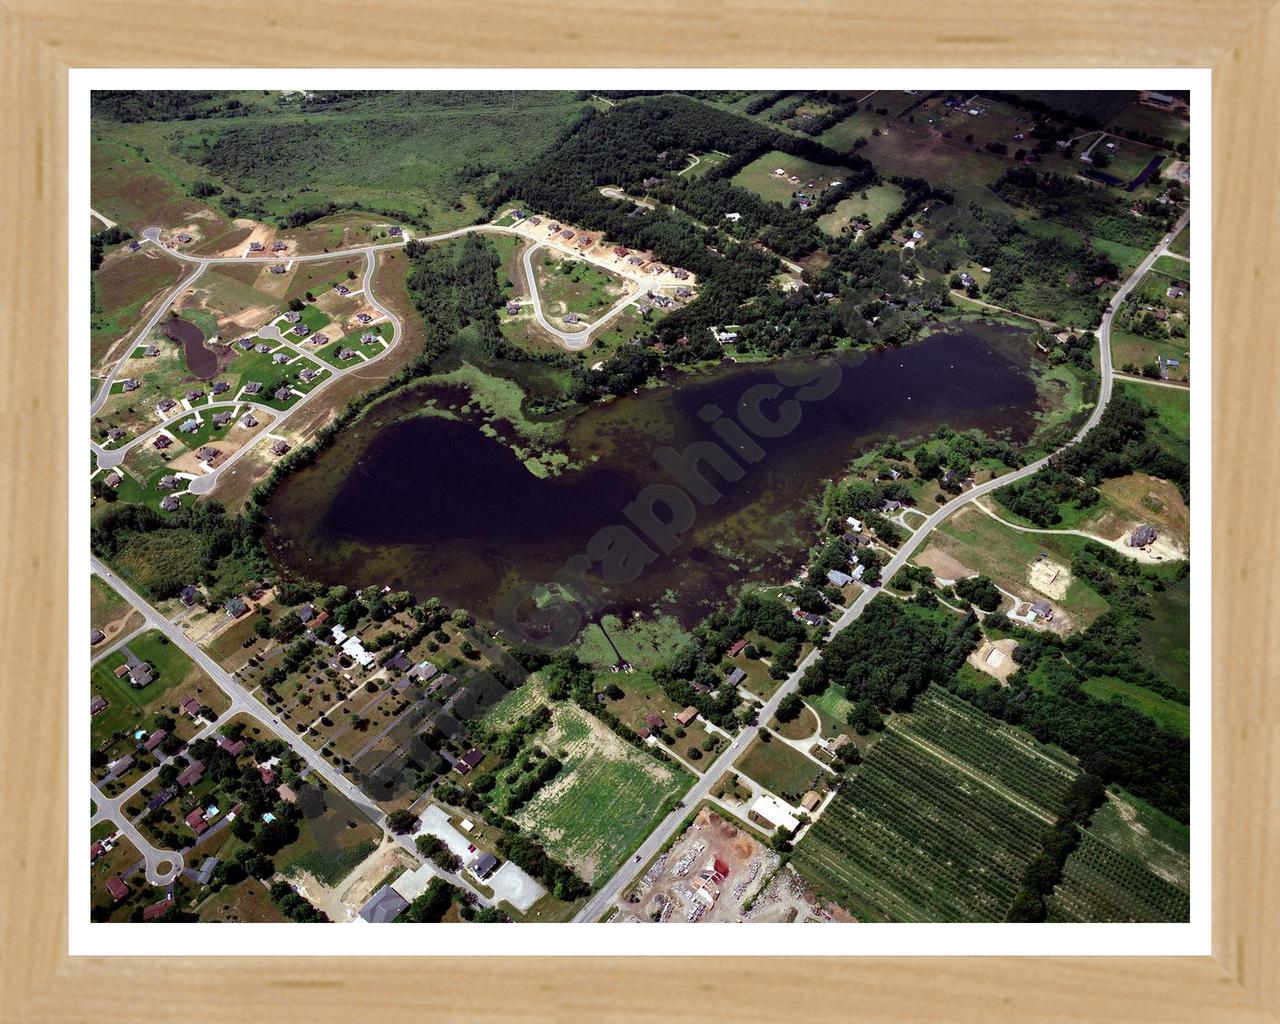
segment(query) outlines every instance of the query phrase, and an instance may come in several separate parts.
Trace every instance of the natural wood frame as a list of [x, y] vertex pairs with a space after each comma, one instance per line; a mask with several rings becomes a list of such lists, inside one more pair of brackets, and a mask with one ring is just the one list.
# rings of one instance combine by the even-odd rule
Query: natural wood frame
[[[376, 5], [217, 3], [10, 0], [0, 7], [0, 74], [6, 162], [0, 222], [18, 235], [0, 285], [0, 308], [11, 312], [3, 328], [0, 487], [1, 636], [6, 657], [0, 713], [4, 759], [0, 779], [0, 1000], [4, 1020], [55, 1021], [123, 1010], [144, 1019], [174, 1019], [208, 1003], [233, 1019], [447, 1018], [481, 1021], [737, 1020], [826, 1019], [1274, 1021], [1280, 1018], [1280, 854], [1280, 733], [1278, 705], [1276, 530], [1269, 503], [1280, 468], [1276, 399], [1280, 363], [1268, 350], [1280, 312], [1272, 276], [1280, 254], [1274, 189], [1279, 144], [1273, 104], [1280, 88], [1280, 11], [1267, 0], [1233, 0], [1203, 7], [1191, 0], [1124, 6], [1092, 0], [1021, 7], [987, 0], [945, 6], [916, 0], [889, 7], [824, 0], [803, 5], [691, 4], [645, 10], [646, 32], [625, 9], [578, 0], [542, 7], [451, 0], [428, 11], [399, 0]], [[320, 959], [137, 960], [66, 956], [66, 599], [68, 474], [65, 416], [66, 347], [66, 73], [69, 66], [181, 64], [197, 37], [200, 56], [232, 66], [267, 66], [301, 58], [313, 66], [520, 66], [569, 53], [600, 66], [1166, 66], [1214, 68], [1214, 487], [1219, 518], [1214, 538], [1214, 955], [1196, 958], [852, 959], [843, 962], [577, 959], [446, 960]], [[329, 27], [334, 19], [359, 19], [364, 48]], [[44, 324], [46, 345], [16, 327]], [[664, 13], [679, 29], [662, 31]]]

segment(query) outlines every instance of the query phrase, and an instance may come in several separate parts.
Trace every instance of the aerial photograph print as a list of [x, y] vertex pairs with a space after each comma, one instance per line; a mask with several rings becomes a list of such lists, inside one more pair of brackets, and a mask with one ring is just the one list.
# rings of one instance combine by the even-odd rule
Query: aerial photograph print
[[[73, 840], [88, 830], [90, 866], [72, 849], [72, 914], [83, 926], [174, 923], [913, 924], [1184, 925], [1192, 921], [1191, 219], [1192, 89], [1050, 90], [939, 88], [611, 90], [602, 71], [575, 90], [335, 89], [303, 89], [91, 90], [82, 144], [89, 194], [73, 203], [72, 236], [88, 228], [87, 338], [71, 351], [75, 414], [88, 358], [89, 495], [73, 564], [90, 631], [72, 680]], [[681, 929], [631, 929], [649, 951]], [[1208, 370], [1207, 334], [1197, 319], [1197, 362]]]

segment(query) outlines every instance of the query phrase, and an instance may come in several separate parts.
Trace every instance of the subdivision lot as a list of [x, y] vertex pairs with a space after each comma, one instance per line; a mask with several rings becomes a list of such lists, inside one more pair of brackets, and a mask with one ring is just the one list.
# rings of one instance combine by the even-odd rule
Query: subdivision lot
[[90, 575], [90, 624], [92, 629], [101, 630], [107, 638], [98, 646], [106, 648], [115, 637], [132, 631], [143, 623], [142, 616], [121, 596], [103, 580], [95, 575]]
[[835, 777], [820, 765], [770, 733], [767, 729], [762, 729], [757, 737], [734, 764], [735, 771], [752, 779], [771, 792], [793, 803], [797, 802], [804, 793], [812, 789], [823, 793]]
[[[832, 181], [842, 180], [852, 173], [847, 167], [821, 164], [777, 151], [770, 151], [746, 166], [731, 179], [734, 184], [755, 192], [764, 199], [785, 205], [789, 203], [795, 191], [801, 190], [811, 195], [819, 194], [831, 185]], [[782, 176], [774, 173], [780, 168], [785, 172]]]
[[891, 183], [885, 183], [871, 186], [855, 195], [841, 201], [832, 209], [817, 219], [818, 226], [829, 235], [838, 235], [845, 232], [853, 221], [868, 221], [872, 227], [876, 227], [901, 205], [904, 195], [900, 187]]
[[124, 351], [112, 352], [113, 344], [140, 323], [145, 309], [154, 309], [153, 305], [166, 290], [176, 285], [184, 271], [180, 262], [148, 245], [134, 253], [121, 245], [105, 258], [101, 267], [93, 274], [94, 306], [91, 316], [91, 339], [90, 344], [91, 366], [97, 367], [107, 355], [117, 356]]

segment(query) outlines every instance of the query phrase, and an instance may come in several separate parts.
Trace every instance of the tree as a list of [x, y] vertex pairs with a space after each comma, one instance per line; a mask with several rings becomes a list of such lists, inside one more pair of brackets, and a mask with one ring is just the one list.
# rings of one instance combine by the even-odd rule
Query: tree
[[785, 696], [778, 706], [776, 715], [779, 722], [788, 723], [798, 719], [804, 708], [804, 702], [798, 693], [793, 692]]
[[404, 835], [414, 830], [419, 825], [419, 817], [407, 809], [398, 809], [387, 815], [387, 825], [396, 835]]

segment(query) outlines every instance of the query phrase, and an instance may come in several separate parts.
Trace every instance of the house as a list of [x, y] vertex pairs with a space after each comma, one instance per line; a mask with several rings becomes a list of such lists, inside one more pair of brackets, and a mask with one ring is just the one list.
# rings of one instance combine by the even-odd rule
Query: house
[[1175, 285], [1166, 289], [1166, 297], [1174, 299], [1179, 299], [1185, 297], [1186, 291], [1182, 288], [1178, 287]]
[[329, 619], [329, 613], [326, 611], [320, 611], [315, 617], [305, 623], [308, 629], [314, 630], [324, 624]]
[[118, 903], [125, 899], [129, 894], [129, 888], [127, 884], [119, 875], [113, 875], [106, 880], [106, 889], [111, 896], [114, 902]]
[[726, 679], [727, 684], [732, 687], [736, 687], [741, 684], [746, 677], [747, 673], [742, 667], [735, 667], [730, 673]]
[[246, 428], [252, 428], [257, 426], [259, 422], [251, 413], [247, 413], [241, 420], [241, 425]]
[[372, 345], [380, 343], [382, 339], [380, 335], [375, 332], [366, 332], [361, 335], [361, 343], [368, 345]]
[[219, 427], [227, 425], [231, 420], [233, 415], [231, 411], [222, 411], [213, 415], [212, 420], [214, 426]]
[[1164, 93], [1148, 91], [1145, 98], [1147, 102], [1158, 106], [1169, 107], [1173, 106], [1174, 102], [1174, 98]]
[[337, 284], [334, 289], [338, 294], [344, 296], [350, 294], [350, 289], [346, 286], [342, 284]]
[[137, 252], [141, 248], [140, 241], [134, 240], [130, 241], [127, 247], [129, 251]]
[[171, 512], [177, 510], [181, 507], [181, 503], [178, 497], [174, 495], [167, 495], [160, 501], [160, 509]]
[[153, 811], [162, 806], [177, 795], [177, 789], [173, 787], [168, 787], [163, 789], [154, 796], [147, 803], [145, 808], [149, 811]]
[[692, 706], [688, 706], [674, 716], [676, 722], [682, 727], [686, 727], [697, 718], [698, 712], [696, 708]]
[[1153, 525], [1148, 524], [1140, 526], [1134, 530], [1127, 543], [1131, 547], [1145, 547], [1153, 543], [1157, 538], [1157, 533], [1156, 529]]
[[843, 587], [853, 582], [853, 577], [843, 572], [834, 569], [827, 572], [827, 580], [837, 587]]
[[122, 391], [129, 392], [136, 390], [140, 387], [140, 382], [135, 378], [127, 378], [122, 381]]
[[471, 864], [469, 869], [475, 877], [482, 880], [488, 877], [497, 867], [499, 863], [496, 857], [491, 852], [484, 852]]
[[283, 352], [278, 352], [273, 355], [273, 364], [280, 365], [288, 363], [290, 359], [289, 355]]
[[655, 713], [650, 713], [645, 715], [644, 720], [646, 724], [650, 729], [659, 730], [666, 728], [666, 723], [663, 717]]
[[629, 253], [629, 250], [622, 246], [617, 246], [613, 249], [613, 253], [620, 258], [626, 257]]
[[310, 333], [310, 329], [306, 324], [300, 323], [293, 327], [291, 333], [300, 338], [305, 336]]
[[561, 224], [552, 222], [548, 227], [548, 231], [553, 234], [559, 232], [561, 229]]
[[194, 760], [179, 774], [175, 780], [178, 786], [183, 787], [192, 786], [199, 782], [203, 776], [204, 770], [204, 763], [198, 760]]
[[437, 667], [429, 661], [425, 661], [412, 667], [409, 671], [410, 678], [418, 679], [425, 682], [431, 679], [438, 671]]
[[292, 396], [292, 392], [290, 388], [286, 386], [282, 386], [273, 393], [274, 399], [278, 401], [288, 401]]
[[816, 791], [810, 790], [805, 793], [800, 802], [802, 808], [807, 811], [814, 811], [821, 803], [821, 797]]
[[179, 703], [179, 709], [190, 717], [195, 718], [199, 716], [201, 705], [192, 697], [188, 696]]
[[224, 607], [227, 615], [233, 618], [239, 618], [248, 612], [248, 606], [241, 596], [237, 596], [227, 601]]
[[272, 247], [272, 251], [275, 252], [286, 251], [288, 248], [288, 243], [283, 240], [276, 240]]
[[156, 729], [147, 739], [143, 744], [143, 749], [150, 753], [156, 749], [168, 734], [166, 730], [162, 729]]
[[852, 516], [846, 517], [846, 522], [854, 534], [860, 534], [863, 529], [863, 522]]
[[592, 245], [593, 243], [593, 239], [585, 235], [580, 238], [578, 243], [578, 247], [584, 249]]
[[130, 682], [132, 687], [138, 689], [144, 688], [152, 682], [154, 678], [154, 671], [150, 665], [146, 663], [139, 663], [130, 666], [129, 673]]
[[636, 266], [640, 266], [645, 263], [645, 259], [637, 254], [629, 257], [627, 262], [631, 265]]
[[566, 240], [571, 240], [575, 237], [575, 233], [571, 229], [566, 229], [561, 232], [562, 237]]
[[310, 342], [312, 345], [321, 346], [328, 343], [328, 337], [325, 333], [321, 332], [312, 336]]
[[95, 715], [102, 712], [109, 706], [109, 702], [100, 695], [96, 695], [92, 698], [90, 706], [91, 716]]
[[372, 315], [364, 312], [361, 312], [356, 315], [356, 320], [362, 324], [367, 324], [371, 323], [373, 319]]
[[563, 317], [565, 324], [575, 324], [579, 322], [578, 314], [570, 312]]
[[190, 826], [197, 835], [201, 835], [208, 830], [209, 826], [203, 809], [197, 808], [189, 813], [185, 819], [188, 826]]
[[287, 271], [284, 265], [277, 264], [270, 267], [270, 273], [275, 274], [283, 274]]
[[805, 623], [811, 627], [815, 627], [824, 622], [823, 618], [815, 613], [804, 613], [801, 617]]
[[260, 764], [256, 766], [263, 784], [269, 787], [274, 785], [276, 780], [275, 772], [271, 765], [267, 764]]
[[301, 313], [294, 311], [288, 311], [283, 315], [283, 319], [290, 324], [298, 324], [301, 320]]
[[266, 354], [272, 351], [271, 346], [265, 343], [261, 343], [256, 346], [256, 351], [262, 354]]
[[518, 302], [514, 301], [508, 301], [506, 304], [506, 313], [511, 316], [517, 315], [520, 311], [520, 306]]
[[159, 355], [159, 348], [154, 345], [147, 345], [144, 349], [143, 354], [148, 357], [154, 357]]
[[352, 349], [348, 347], [343, 347], [338, 351], [337, 355], [340, 360], [349, 360], [357, 357], [357, 353]]
[[645, 317], [652, 311], [653, 307], [651, 303], [645, 302], [637, 305], [637, 312], [640, 316]]
[[485, 754], [478, 749], [473, 748], [461, 758], [456, 761], [453, 767], [459, 774], [466, 775], [483, 761]]
[[123, 481], [123, 477], [117, 472], [112, 471], [105, 479], [104, 482], [106, 486], [112, 489], [117, 489]]
[[129, 666], [127, 663], [123, 663], [116, 667], [113, 672], [116, 678], [122, 679], [129, 675]]
[[882, 499], [879, 505], [880, 511], [885, 512], [892, 512], [900, 510], [903, 507], [901, 502], [896, 500]]
[[179, 430], [185, 433], [192, 433], [198, 430], [200, 426], [199, 420], [194, 417], [190, 417], [179, 425]]
[[276, 788], [277, 795], [286, 803], [295, 803], [297, 800], [297, 794], [291, 787], [283, 783]]
[[276, 440], [270, 447], [271, 453], [277, 456], [282, 456], [290, 450], [290, 446], [282, 440]]
[[218, 747], [226, 752], [233, 757], [238, 757], [244, 751], [246, 744], [243, 739], [238, 739], [233, 741], [224, 736], [219, 736], [217, 743]]
[[309, 383], [320, 377], [320, 371], [309, 368], [301, 371], [299, 375], [301, 381], [305, 383]]
[[1031, 604], [1030, 609], [1034, 616], [1042, 618], [1047, 621], [1051, 621], [1053, 617], [1053, 610], [1050, 604], [1044, 601], [1042, 601]]
[[171, 398], [165, 397], [158, 401], [156, 408], [158, 414], [163, 415], [176, 407], [177, 402]]
[[967, 289], [975, 284], [974, 278], [966, 272], [962, 272], [958, 275], [962, 287]]
[[146, 907], [143, 911], [142, 915], [143, 921], [153, 921], [162, 918], [175, 903], [174, 896], [167, 896], [159, 901]]
[[245, 394], [257, 394], [261, 391], [263, 384], [258, 381], [249, 381], [244, 387]]
[[214, 856], [210, 856], [205, 859], [200, 868], [195, 874], [195, 881], [201, 885], [208, 885], [219, 862], [218, 858]]
[[827, 748], [829, 752], [833, 754], [837, 753], [852, 742], [851, 738], [845, 734], [841, 734], [827, 742]]
[[413, 666], [402, 649], [391, 658], [385, 662], [385, 666], [389, 669], [395, 672], [407, 672]]
[[728, 649], [727, 656], [731, 658], [736, 656], [743, 651], [748, 644], [748, 642], [745, 638], [741, 638], [733, 643]]
[[199, 591], [194, 585], [188, 585], [181, 590], [180, 595], [180, 599], [187, 608], [193, 607], [199, 596]]
[[687, 280], [690, 275], [689, 275], [688, 271], [681, 268], [673, 268], [672, 273], [677, 280]]
[[249, 250], [252, 252], [260, 252], [265, 250], [265, 246], [262, 242], [254, 240], [250, 243]]
[[724, 214], [724, 219], [736, 223], [740, 221], [742, 216], [740, 212], [731, 212]]
[[96, 861], [107, 852], [106, 848], [102, 842], [95, 842], [91, 844], [91, 863]]
[[686, 299], [692, 296], [692, 292], [690, 288], [684, 286], [676, 287], [676, 296], [683, 299]]
[[188, 243], [192, 241], [192, 237], [189, 233], [182, 232], [177, 235], [178, 241], [182, 243]]
[[766, 794], [757, 798], [750, 806], [749, 813], [755, 815], [774, 829], [783, 828], [789, 833], [794, 833], [799, 827], [800, 823], [792, 813], [790, 808], [776, 797]]
[[91, 646], [95, 646], [105, 640], [105, 633], [99, 629], [92, 629], [90, 641]]
[[408, 902], [388, 885], [384, 885], [359, 909], [358, 916], [360, 920], [369, 923], [390, 923], [410, 906]]
[[239, 340], [236, 344], [244, 351], [251, 351], [254, 347], [254, 341], [250, 338], [246, 337]]
[[126, 755], [113, 762], [108, 766], [109, 770], [107, 777], [108, 780], [113, 780], [122, 776], [134, 766], [135, 760], [132, 755]]
[[403, 229], [399, 226], [393, 226], [388, 229], [388, 235], [391, 237], [398, 238], [403, 236]]

